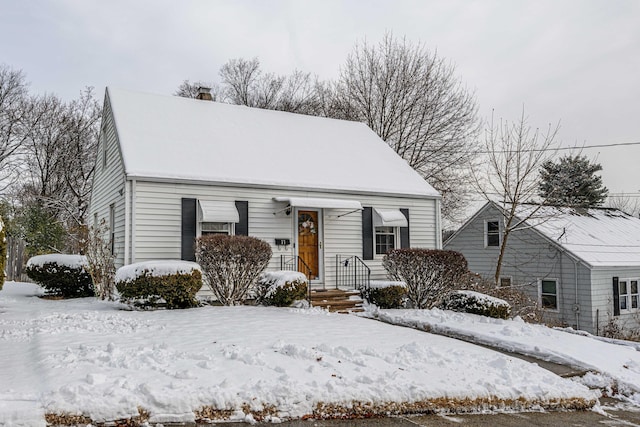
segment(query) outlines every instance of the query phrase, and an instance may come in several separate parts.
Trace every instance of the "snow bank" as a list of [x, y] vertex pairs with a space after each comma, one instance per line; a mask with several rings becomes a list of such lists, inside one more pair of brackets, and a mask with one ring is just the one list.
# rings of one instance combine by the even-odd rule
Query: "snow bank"
[[156, 261], [148, 261], [131, 264], [121, 267], [117, 270], [115, 278], [116, 282], [125, 282], [134, 280], [139, 277], [147, 274], [156, 277], [177, 274], [189, 274], [196, 270], [201, 271], [201, 267], [197, 263], [193, 262], [177, 260], [160, 260]]
[[465, 313], [460, 313], [436, 309], [430, 310], [378, 310], [362, 314], [391, 324], [407, 326], [469, 341], [573, 367], [579, 369], [596, 372], [612, 380], [611, 386], [632, 399], [640, 407], [640, 351], [633, 345], [604, 341], [590, 335], [583, 335], [550, 328], [543, 325], [526, 323], [520, 318], [509, 320], [491, 318]]
[[203, 414], [222, 414], [240, 420], [258, 419], [258, 414], [268, 412], [273, 419], [334, 416], [357, 413], [372, 414], [401, 413], [419, 410], [457, 409], [520, 409], [593, 404], [596, 396], [583, 385], [558, 377], [536, 365], [457, 340], [348, 315], [333, 314], [316, 308], [307, 310], [241, 306], [233, 307], [203, 307], [185, 311], [121, 311], [118, 304], [94, 299], [52, 301], [31, 297], [39, 291], [35, 285], [8, 282], [0, 297], [0, 424], [11, 424], [23, 414], [31, 414], [29, 425], [43, 425], [44, 414], [81, 414], [91, 419], [93, 424], [136, 416], [139, 407], [150, 413], [149, 423], [193, 422]]
[[59, 254], [48, 254], [46, 255], [40, 255], [32, 257], [28, 260], [26, 266], [29, 267], [41, 267], [46, 264], [55, 263], [60, 266], [64, 266], [76, 269], [88, 267], [88, 262], [86, 256], [81, 255]]

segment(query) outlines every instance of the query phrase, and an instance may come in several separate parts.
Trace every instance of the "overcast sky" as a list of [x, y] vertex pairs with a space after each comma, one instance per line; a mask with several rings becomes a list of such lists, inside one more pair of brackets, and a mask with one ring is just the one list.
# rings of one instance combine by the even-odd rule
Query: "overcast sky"
[[[84, 86], [94, 86], [102, 98], [105, 85], [170, 95], [184, 79], [218, 81], [218, 68], [232, 58], [259, 58], [265, 72], [289, 73], [296, 69], [316, 74], [323, 79], [334, 79], [357, 40], [378, 43], [386, 31], [419, 43], [455, 64], [459, 79], [476, 93], [482, 118], [489, 118], [493, 109], [496, 116], [516, 121], [524, 107], [532, 125], [542, 127], [561, 121], [560, 141], [565, 145], [586, 145], [640, 142], [640, 0], [522, 0], [341, 1], [319, 0], [313, 1], [113, 0], [0, 0], [0, 62], [25, 71], [33, 93], [53, 92], [68, 100], [76, 97]], [[605, 183], [613, 193], [627, 192], [640, 197], [640, 145], [635, 147], [586, 149], [583, 154], [603, 164]]]

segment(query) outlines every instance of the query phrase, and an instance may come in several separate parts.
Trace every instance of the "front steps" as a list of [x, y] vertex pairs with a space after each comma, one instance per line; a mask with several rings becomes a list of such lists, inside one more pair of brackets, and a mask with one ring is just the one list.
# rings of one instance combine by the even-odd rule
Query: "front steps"
[[360, 312], [364, 311], [362, 307], [363, 301], [360, 295], [360, 291], [355, 290], [345, 291], [337, 289], [324, 290], [320, 289], [312, 289], [310, 294], [311, 306], [325, 308], [332, 312], [345, 313], [356, 312]]

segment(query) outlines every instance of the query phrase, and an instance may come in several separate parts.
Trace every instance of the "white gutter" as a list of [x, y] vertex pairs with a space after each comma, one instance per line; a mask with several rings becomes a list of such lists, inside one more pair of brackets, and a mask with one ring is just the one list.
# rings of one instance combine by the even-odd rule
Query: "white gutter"
[[132, 203], [131, 213], [132, 217], [131, 224], [131, 263], [136, 263], [136, 255], [135, 257], [136, 251], [136, 179], [132, 179], [131, 183], [132, 189], [131, 199]]
[[124, 244], [124, 257], [123, 261], [124, 265], [127, 265], [129, 261], [130, 250], [129, 245], [129, 237], [130, 215], [129, 217], [130, 211], [129, 188], [129, 183], [125, 178], [124, 185], [124, 204], [125, 216], [124, 220], [125, 222], [124, 229], [125, 227]]
[[434, 210], [435, 215], [435, 219], [436, 249], [442, 249], [443, 245], [442, 241], [441, 218], [441, 199], [435, 199]]

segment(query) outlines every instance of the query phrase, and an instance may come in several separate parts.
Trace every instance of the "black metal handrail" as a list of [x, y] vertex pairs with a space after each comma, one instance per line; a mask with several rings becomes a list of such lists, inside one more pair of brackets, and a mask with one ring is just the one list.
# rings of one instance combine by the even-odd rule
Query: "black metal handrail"
[[371, 270], [360, 257], [353, 255], [342, 255], [338, 254], [336, 257], [336, 288], [343, 287], [351, 287], [363, 291], [368, 289], [370, 285], [370, 280]]

